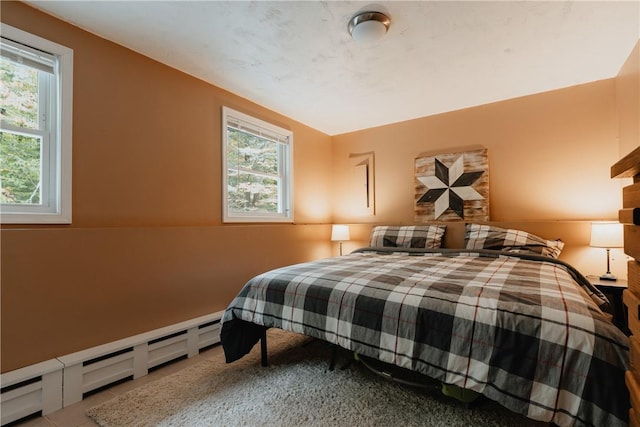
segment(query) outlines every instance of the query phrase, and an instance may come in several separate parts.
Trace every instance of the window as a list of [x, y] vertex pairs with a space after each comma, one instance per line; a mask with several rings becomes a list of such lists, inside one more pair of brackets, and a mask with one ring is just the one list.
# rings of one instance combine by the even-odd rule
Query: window
[[223, 106], [222, 112], [223, 134], [222, 138], [223, 162], [223, 222], [293, 222], [292, 195], [292, 152], [293, 136], [292, 132]]
[[71, 143], [73, 50], [9, 26], [2, 23], [0, 46], [0, 172], [0, 183], [1, 223], [71, 223]]

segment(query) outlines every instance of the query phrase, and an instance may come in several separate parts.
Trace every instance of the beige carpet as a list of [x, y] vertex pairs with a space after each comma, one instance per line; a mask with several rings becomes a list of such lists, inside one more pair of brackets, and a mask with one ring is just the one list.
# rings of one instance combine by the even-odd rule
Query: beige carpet
[[250, 355], [237, 362], [225, 365], [221, 351], [219, 359], [204, 360], [173, 374], [142, 386], [88, 410], [86, 414], [103, 427], [176, 426], [445, 426], [543, 426], [511, 412], [482, 397], [468, 407], [431, 389], [412, 388], [383, 379], [356, 363], [344, 370], [339, 369], [348, 359], [348, 354], [341, 353], [336, 370], [328, 371], [330, 351], [325, 343], [276, 330], [269, 330], [270, 367], [260, 367], [258, 345]]

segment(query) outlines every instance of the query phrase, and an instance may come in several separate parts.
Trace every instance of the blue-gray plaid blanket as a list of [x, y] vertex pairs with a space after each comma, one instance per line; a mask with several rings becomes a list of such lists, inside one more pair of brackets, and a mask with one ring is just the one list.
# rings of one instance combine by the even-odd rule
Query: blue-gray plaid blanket
[[627, 424], [629, 401], [623, 375], [628, 367], [628, 338], [612, 324], [594, 301], [603, 297], [576, 270], [566, 263], [546, 257], [484, 250], [413, 250], [370, 248], [342, 257], [319, 260], [276, 269], [257, 276], [247, 283], [225, 311], [221, 335], [227, 362], [239, 359], [255, 345], [265, 327], [274, 327], [318, 338], [355, 352], [422, 373], [445, 383], [476, 391], [512, 410], [533, 419], [564, 425], [614, 426]]

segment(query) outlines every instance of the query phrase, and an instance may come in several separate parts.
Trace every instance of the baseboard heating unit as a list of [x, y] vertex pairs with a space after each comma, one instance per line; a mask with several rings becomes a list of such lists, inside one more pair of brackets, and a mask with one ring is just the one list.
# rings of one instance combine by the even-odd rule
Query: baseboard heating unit
[[0, 411], [1, 415], [1, 424], [4, 425], [8, 423], [36, 413], [47, 414], [62, 408], [62, 394], [63, 364], [55, 359], [47, 361], [2, 374], [0, 379], [1, 389]]
[[122, 380], [138, 378], [148, 374], [149, 370], [177, 359], [194, 356], [204, 349], [220, 342], [220, 322], [223, 312], [221, 311], [102, 345], [2, 374], [0, 378], [1, 390], [1, 426], [34, 414], [46, 415], [62, 408], [81, 401], [86, 394]]

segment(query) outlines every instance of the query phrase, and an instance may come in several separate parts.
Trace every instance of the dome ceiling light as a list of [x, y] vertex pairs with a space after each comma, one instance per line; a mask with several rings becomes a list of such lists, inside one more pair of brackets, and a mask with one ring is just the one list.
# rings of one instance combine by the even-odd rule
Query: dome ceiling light
[[368, 43], [381, 39], [387, 32], [391, 23], [391, 19], [386, 15], [380, 12], [370, 11], [366, 11], [358, 13], [351, 18], [348, 23], [348, 29], [350, 34], [355, 41]]

